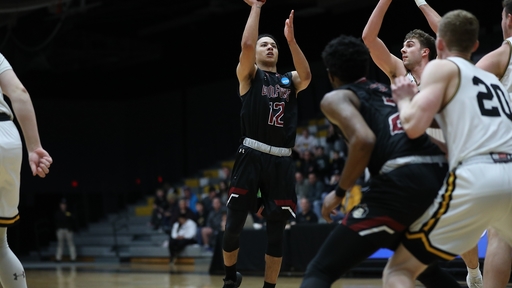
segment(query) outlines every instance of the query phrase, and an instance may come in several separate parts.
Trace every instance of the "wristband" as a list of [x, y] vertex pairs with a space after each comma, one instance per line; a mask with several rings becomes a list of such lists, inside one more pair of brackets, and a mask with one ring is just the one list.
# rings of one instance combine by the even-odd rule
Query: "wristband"
[[344, 189], [339, 186], [338, 185], [335, 191], [336, 196], [344, 198], [342, 197], [345, 197], [346, 193], [347, 190]]
[[417, 6], [420, 7], [420, 6], [425, 5], [427, 4], [425, 0], [415, 0]]

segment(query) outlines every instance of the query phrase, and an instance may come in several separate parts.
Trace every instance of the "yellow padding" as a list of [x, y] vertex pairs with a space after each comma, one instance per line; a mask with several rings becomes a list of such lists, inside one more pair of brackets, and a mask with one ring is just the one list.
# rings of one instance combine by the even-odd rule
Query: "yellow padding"
[[195, 179], [186, 179], [185, 181], [185, 185], [191, 188], [194, 188], [199, 187], [199, 179], [197, 178], [193, 178]]
[[341, 211], [345, 213], [348, 213], [352, 208], [360, 203], [362, 195], [361, 187], [360, 185], [356, 185], [350, 190], [349, 197], [345, 196], [341, 202], [342, 206]]
[[218, 169], [209, 169], [211, 170], [206, 170], [203, 172], [203, 176], [205, 177], [212, 178], [218, 178], [219, 176], [219, 174]]
[[154, 203], [155, 198], [153, 197], [148, 197], [147, 200], [147, 204], [148, 206], [152, 206]]
[[321, 130], [317, 132], [316, 137], [320, 138], [323, 137], [327, 137], [328, 131], [326, 130]]
[[231, 168], [229, 169], [233, 169], [234, 164], [234, 160], [231, 160], [227, 161], [223, 161], [221, 164], [221, 166], [225, 166]]
[[153, 210], [152, 206], [140, 206], [135, 208], [135, 215], [138, 216], [150, 216], [152, 214], [152, 210]]

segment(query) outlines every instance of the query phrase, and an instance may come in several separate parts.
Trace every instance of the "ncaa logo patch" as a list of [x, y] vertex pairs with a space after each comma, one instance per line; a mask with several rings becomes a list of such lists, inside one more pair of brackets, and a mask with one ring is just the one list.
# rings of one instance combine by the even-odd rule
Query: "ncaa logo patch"
[[281, 79], [281, 83], [285, 85], [288, 85], [290, 82], [289, 78], [285, 77], [282, 77]]

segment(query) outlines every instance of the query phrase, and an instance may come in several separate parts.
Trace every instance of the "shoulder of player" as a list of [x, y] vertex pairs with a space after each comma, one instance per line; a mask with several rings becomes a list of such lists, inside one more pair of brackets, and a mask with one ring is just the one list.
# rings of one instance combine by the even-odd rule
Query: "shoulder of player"
[[426, 75], [428, 77], [432, 77], [432, 76], [436, 78], [445, 77], [448, 75], [456, 73], [457, 73], [458, 76], [458, 71], [459, 69], [457, 64], [453, 61], [451, 61], [447, 59], [435, 59], [431, 61], [426, 65], [426, 66], [422, 76], [422, 83], [424, 80]]

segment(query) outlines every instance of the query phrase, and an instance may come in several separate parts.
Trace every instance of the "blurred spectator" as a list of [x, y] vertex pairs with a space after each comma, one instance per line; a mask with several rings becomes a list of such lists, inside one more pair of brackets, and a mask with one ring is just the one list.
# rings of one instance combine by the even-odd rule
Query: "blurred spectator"
[[335, 172], [333, 171], [343, 171], [343, 170], [345, 163], [345, 159], [344, 155], [342, 155], [340, 151], [334, 150], [332, 153], [332, 158], [330, 162], [330, 173], [331, 175]]
[[179, 212], [178, 201], [176, 200], [177, 198], [176, 194], [172, 193], [168, 193], [166, 197], [167, 202], [167, 206], [160, 223], [160, 229], [165, 233], [169, 235], [170, 234], [173, 222], [172, 223], [173, 219], [177, 219], [176, 216]]
[[318, 223], [318, 217], [313, 211], [311, 208], [311, 204], [307, 198], [300, 198], [299, 201], [299, 205], [301, 208], [301, 212], [300, 212], [296, 214], [296, 218], [291, 221], [291, 225], [300, 224], [314, 223]]
[[297, 171], [300, 171], [303, 175], [307, 175], [312, 172], [317, 172], [317, 168], [315, 160], [312, 152], [308, 150], [304, 152], [302, 157], [299, 162], [299, 166], [297, 167]]
[[325, 190], [325, 185], [323, 182], [319, 181], [315, 172], [310, 172], [308, 175], [307, 183], [308, 187], [308, 192], [307, 197], [310, 203], [313, 203], [318, 200], [321, 200], [321, 196], [322, 194]]
[[343, 140], [339, 133], [338, 133], [334, 130], [334, 126], [330, 123], [329, 122], [328, 133], [326, 139], [326, 153], [328, 154], [332, 152], [333, 151], [342, 151], [343, 149], [342, 147], [344, 144]]
[[317, 173], [319, 180], [325, 183], [329, 180], [328, 178], [330, 175], [330, 159], [329, 155], [325, 154], [325, 151], [323, 146], [320, 145], [315, 147], [314, 154], [314, 160]]
[[186, 202], [188, 207], [195, 213], [195, 205], [198, 200], [198, 198], [196, 194], [192, 192], [191, 188], [187, 186], [184, 186], [183, 189], [183, 198], [184, 198]]
[[220, 197], [222, 205], [226, 205], [228, 198], [229, 194], [228, 187], [228, 182], [223, 180], [219, 182], [219, 187], [218, 196]]
[[64, 247], [64, 242], [65, 240], [69, 249], [70, 260], [75, 262], [76, 258], [76, 251], [73, 238], [73, 233], [76, 227], [75, 224], [75, 219], [71, 212], [68, 211], [67, 203], [66, 199], [61, 199], [59, 206], [59, 210], [55, 214], [55, 222], [57, 241], [58, 241], [55, 259], [59, 263], [62, 259], [62, 255]]
[[187, 245], [194, 244], [196, 243], [197, 224], [185, 214], [179, 214], [178, 219], [173, 225], [169, 242], [168, 246], [170, 254], [170, 261], [172, 265], [176, 258], [177, 254], [183, 250]]
[[[325, 192], [325, 184], [321, 181], [319, 181], [316, 175], [316, 173], [312, 172], [308, 174], [307, 184], [308, 183], [309, 188], [307, 197], [309, 201], [309, 202], [316, 208], [319, 204], [321, 208], [322, 202], [322, 193]], [[318, 211], [314, 208], [314, 212], [318, 214], [317, 215], [319, 219], [323, 216], [321, 216], [321, 211], [322, 210]]]
[[201, 234], [202, 232], [203, 247], [207, 250], [212, 250], [212, 247], [214, 247], [216, 237], [219, 231], [222, 231], [222, 215], [225, 210], [221, 203], [220, 197], [219, 199], [218, 197], [213, 199], [213, 210], [209, 212], [206, 226], [202, 228]]
[[310, 135], [308, 130], [306, 127], [302, 132], [300, 136], [299, 134], [296, 138], [294, 150], [295, 150], [301, 155], [306, 151], [313, 151], [314, 147], [315, 147], [320, 144], [319, 143], [318, 139], [314, 136]]
[[180, 198], [178, 201], [178, 209], [171, 215], [170, 220], [169, 226], [173, 228], [174, 223], [178, 220], [178, 216], [181, 214], [186, 214], [188, 218], [193, 220], [194, 222], [196, 219], [196, 213], [195, 213], [187, 206], [187, 202], [185, 198]]
[[155, 196], [153, 204], [153, 208], [151, 217], [150, 222], [151, 227], [155, 230], [159, 229], [162, 222], [162, 220], [164, 216], [164, 212], [167, 210], [168, 206], [168, 202], [166, 198], [166, 194], [164, 188], [157, 188], [155, 194]]
[[304, 198], [302, 197], [307, 197], [309, 188], [306, 181], [305, 182], [304, 175], [299, 171], [298, 170], [295, 174], [295, 190], [297, 195], [297, 199]]
[[212, 185], [210, 185], [208, 195], [201, 200], [202, 204], [203, 202], [204, 209], [208, 212], [212, 210], [213, 210], [213, 208], [212, 203], [214, 198], [220, 196], [217, 194], [219, 194], [216, 188]]
[[203, 203], [201, 202], [197, 202], [196, 205], [196, 214], [197, 232], [196, 239], [197, 237], [197, 242], [202, 245], [204, 244], [202, 240], [202, 231], [201, 233], [202, 228], [206, 226], [207, 221], [208, 217], [208, 212], [204, 207]]
[[228, 187], [231, 179], [231, 169], [229, 167], [225, 166], [224, 165], [221, 169], [221, 172], [219, 176], [222, 180], [226, 181]]

